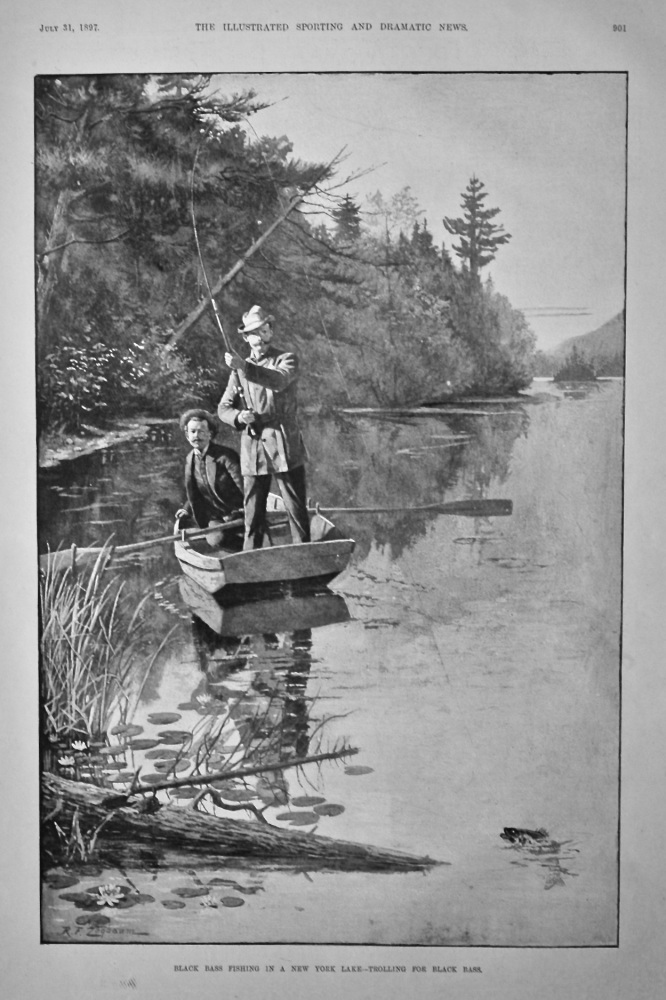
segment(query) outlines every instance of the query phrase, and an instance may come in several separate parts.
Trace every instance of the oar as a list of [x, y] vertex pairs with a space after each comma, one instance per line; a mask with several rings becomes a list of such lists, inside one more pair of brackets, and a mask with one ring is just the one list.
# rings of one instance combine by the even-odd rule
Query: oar
[[[204, 537], [209, 533], [226, 531], [244, 524], [243, 518], [239, 518], [231, 521], [201, 529], [192, 529], [135, 543], [117, 546], [108, 546], [109, 556], [130, 554], [142, 551], [149, 548], [173, 542], [183, 538], [188, 541]], [[82, 548], [72, 545], [70, 549], [54, 551], [40, 556], [40, 567], [45, 569], [48, 564], [57, 569], [71, 567], [95, 561], [105, 549], [98, 547], [90, 547]]]
[[311, 509], [323, 514], [352, 513], [359, 514], [372, 513], [429, 512], [475, 517], [504, 516], [511, 515], [513, 511], [513, 501], [505, 499], [467, 499], [469, 500], [451, 501], [419, 506], [354, 507], [324, 507], [317, 505]]

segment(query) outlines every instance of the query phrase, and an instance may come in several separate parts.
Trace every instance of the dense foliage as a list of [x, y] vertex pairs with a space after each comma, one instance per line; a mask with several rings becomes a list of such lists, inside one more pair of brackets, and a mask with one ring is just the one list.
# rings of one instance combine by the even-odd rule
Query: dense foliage
[[570, 352], [554, 374], [555, 382], [584, 381], [594, 380], [596, 376], [595, 368], [582, 351], [581, 351], [574, 345]]
[[[194, 403], [214, 407], [228, 377], [223, 362], [224, 344], [209, 309], [195, 313], [207, 296], [207, 276], [213, 285], [244, 259], [217, 299], [226, 329], [240, 350], [235, 328], [243, 311], [258, 301], [278, 315], [277, 340], [301, 352], [308, 376], [303, 380], [305, 403], [391, 405], [468, 392], [512, 393], [529, 382], [535, 340], [524, 318], [490, 284], [478, 280], [478, 266], [456, 269], [444, 247], [438, 248], [409, 187], [387, 199], [380, 191], [361, 206], [333, 180], [338, 164], [306, 164], [295, 158], [288, 137], [258, 137], [251, 120], [265, 107], [254, 92], [211, 97], [210, 79], [204, 76], [87, 76], [36, 78], [36, 206], [38, 398], [41, 429], [72, 428], [139, 411], [169, 416]], [[505, 240], [489, 220], [494, 251]]]

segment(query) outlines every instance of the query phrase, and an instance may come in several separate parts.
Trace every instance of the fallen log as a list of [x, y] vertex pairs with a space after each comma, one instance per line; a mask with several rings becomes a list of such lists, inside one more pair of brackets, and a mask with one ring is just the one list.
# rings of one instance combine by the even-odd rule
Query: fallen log
[[108, 789], [65, 779], [45, 772], [42, 777], [42, 801], [46, 824], [55, 820], [61, 828], [77, 814], [79, 827], [84, 825], [91, 831], [100, 828], [97, 843], [100, 857], [122, 854], [126, 863], [134, 857], [138, 860], [147, 847], [164, 867], [179, 866], [192, 857], [205, 858], [209, 861], [262, 861], [309, 870], [390, 871], [423, 871], [442, 863], [429, 858], [294, 830], [286, 830], [268, 825], [213, 816], [183, 807], [165, 805], [153, 814], [128, 805], [109, 810], [104, 804], [109, 795]]

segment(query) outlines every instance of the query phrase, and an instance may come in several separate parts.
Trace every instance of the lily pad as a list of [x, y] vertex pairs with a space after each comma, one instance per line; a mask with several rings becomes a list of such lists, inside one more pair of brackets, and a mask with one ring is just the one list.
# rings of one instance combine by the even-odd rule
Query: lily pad
[[314, 812], [320, 816], [337, 816], [345, 811], [345, 807], [341, 805], [330, 803], [325, 803], [325, 804], [314, 806]]
[[294, 813], [291, 822], [291, 826], [300, 826], [315, 824], [319, 818], [314, 812]]
[[171, 891], [176, 895], [182, 898], [190, 898], [207, 895], [209, 891], [206, 886], [188, 886], [184, 887], [178, 887], [172, 890]]
[[147, 750], [157, 746], [159, 741], [157, 739], [145, 738], [140, 738], [142, 739], [131, 740], [128, 747], [133, 750]]
[[100, 913], [90, 913], [92, 914], [87, 914], [77, 917], [75, 923], [78, 925], [101, 926], [107, 925], [111, 922], [110, 918]]
[[132, 891], [129, 886], [113, 886], [114, 892], [110, 897], [104, 897], [103, 890], [107, 887], [97, 886], [82, 892], [62, 893], [58, 898], [73, 902], [77, 908], [98, 912], [101, 906], [107, 905], [114, 909], [123, 909], [133, 907], [136, 903], [136, 898], [131, 895]]
[[107, 772], [115, 770], [119, 771], [124, 769], [127, 767], [127, 763], [119, 761], [112, 760], [104, 762], [103, 768]]
[[263, 886], [258, 885], [246, 887], [233, 880], [215, 877], [208, 881], [208, 886], [221, 885], [226, 885], [245, 895], [252, 895], [260, 891], [265, 891]]
[[133, 907], [142, 901], [135, 893], [131, 895], [127, 895], [120, 899], [118, 903], [112, 909], [125, 909]]
[[371, 773], [374, 773], [374, 769], [370, 767], [358, 765], [352, 765], [345, 767], [344, 772], [345, 774], [354, 776], [363, 775]]
[[147, 717], [149, 723], [157, 725], [168, 725], [177, 721], [182, 717], [179, 713], [173, 712], [160, 712], [156, 713], [152, 713]]
[[276, 818], [290, 823], [295, 826], [305, 825], [309, 825], [317, 822], [319, 818], [315, 812], [288, 812], [279, 814]]
[[189, 768], [191, 765], [189, 760], [178, 760], [169, 759], [163, 760], [155, 761], [154, 766], [156, 770], [165, 773], [170, 773], [181, 772]]
[[156, 784], [161, 782], [165, 780], [165, 775], [161, 773], [152, 772], [154, 773], [144, 774], [140, 775], [140, 782], [143, 784]]
[[169, 788], [170, 794], [180, 798], [193, 798], [202, 789], [189, 785], [184, 786], [170, 789]]
[[191, 734], [190, 732], [175, 730], [167, 730], [159, 733], [160, 740], [164, 743], [169, 744], [181, 744], [191, 739]]
[[123, 735], [127, 737], [138, 735], [144, 731], [142, 726], [131, 724], [119, 724], [110, 730], [111, 735]]
[[162, 906], [165, 908], [174, 910], [183, 908], [187, 905], [180, 900], [167, 899], [162, 901]]
[[105, 756], [115, 756], [122, 755], [126, 754], [127, 750], [126, 745], [120, 745], [116, 746], [104, 746], [99, 749], [98, 753]]
[[244, 900], [237, 897], [222, 897], [220, 901], [223, 906], [228, 907], [237, 907], [242, 906], [246, 903]]
[[61, 889], [68, 888], [79, 883], [79, 879], [72, 875], [57, 873], [55, 873], [47, 877], [46, 884], [50, 889]]
[[298, 807], [310, 807], [324, 803], [325, 799], [319, 796], [309, 796], [301, 796], [291, 799], [291, 805]]
[[179, 755], [179, 751], [168, 747], [158, 747], [158, 749], [150, 750], [145, 754], [146, 759], [174, 759]]
[[95, 898], [88, 892], [68, 892], [59, 894], [59, 898], [66, 901], [74, 903], [79, 908], [83, 908], [97, 910], [97, 904]]

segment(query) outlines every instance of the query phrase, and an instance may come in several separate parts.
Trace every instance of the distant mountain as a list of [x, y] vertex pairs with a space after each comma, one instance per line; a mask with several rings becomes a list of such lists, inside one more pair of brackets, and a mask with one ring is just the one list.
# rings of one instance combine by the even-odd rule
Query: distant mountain
[[605, 362], [620, 359], [624, 365], [625, 339], [625, 315], [623, 310], [596, 330], [577, 336], [571, 337], [563, 341], [555, 348], [547, 353], [557, 362], [562, 362], [570, 355], [574, 347], [598, 368]]

